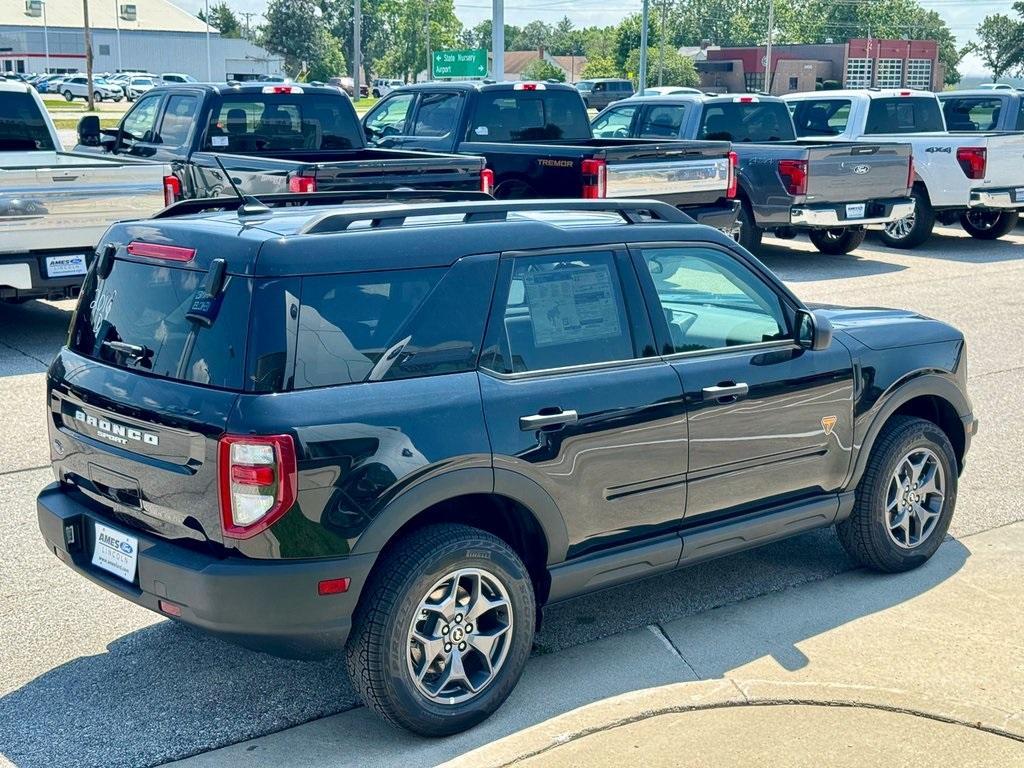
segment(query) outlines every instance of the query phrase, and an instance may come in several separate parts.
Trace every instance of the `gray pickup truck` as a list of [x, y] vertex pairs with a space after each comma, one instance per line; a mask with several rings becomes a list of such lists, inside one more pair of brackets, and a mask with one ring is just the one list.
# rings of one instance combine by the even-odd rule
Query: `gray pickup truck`
[[169, 165], [140, 162], [130, 158], [114, 159], [64, 152], [54, 126], [36, 92], [24, 83], [0, 80], [0, 300], [17, 303], [35, 298], [62, 298], [76, 295], [86, 273], [88, 259], [102, 233], [116, 220], [147, 217], [164, 207], [163, 178], [170, 172]]
[[805, 230], [818, 251], [831, 254], [849, 253], [863, 242], [868, 225], [883, 225], [909, 215], [914, 207], [909, 195], [913, 169], [910, 147], [894, 142], [829, 142], [797, 139], [790, 113], [782, 99], [746, 94], [709, 97], [694, 93], [631, 98], [614, 104], [594, 118], [593, 125], [604, 134], [632, 138], [673, 138], [730, 141], [738, 158], [739, 240], [749, 251], [756, 251], [766, 230], [785, 239]]

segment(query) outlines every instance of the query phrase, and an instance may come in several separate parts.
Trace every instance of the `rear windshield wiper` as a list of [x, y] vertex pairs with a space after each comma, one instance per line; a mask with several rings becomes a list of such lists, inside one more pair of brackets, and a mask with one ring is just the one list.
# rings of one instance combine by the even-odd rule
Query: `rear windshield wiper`
[[102, 346], [106, 347], [114, 351], [125, 355], [132, 358], [145, 358], [152, 354], [153, 351], [144, 346], [132, 344], [120, 341], [107, 340], [102, 342]]

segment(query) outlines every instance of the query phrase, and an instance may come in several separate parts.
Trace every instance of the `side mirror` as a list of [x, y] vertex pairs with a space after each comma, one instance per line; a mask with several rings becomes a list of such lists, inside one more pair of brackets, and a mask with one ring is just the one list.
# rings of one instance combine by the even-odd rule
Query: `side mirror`
[[94, 115], [85, 115], [79, 121], [77, 127], [78, 141], [80, 145], [93, 147], [100, 146], [101, 140], [101, 129], [99, 116]]
[[796, 322], [797, 328], [796, 341], [802, 348], [814, 351], [826, 350], [832, 343], [833, 330], [830, 321], [821, 313], [801, 309], [797, 311]]

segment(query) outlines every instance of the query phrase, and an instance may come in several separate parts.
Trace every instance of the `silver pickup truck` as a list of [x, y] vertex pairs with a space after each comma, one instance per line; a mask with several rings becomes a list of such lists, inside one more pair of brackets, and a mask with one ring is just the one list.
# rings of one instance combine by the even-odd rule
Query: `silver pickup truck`
[[34, 89], [22, 83], [0, 80], [0, 301], [19, 302], [34, 298], [62, 298], [76, 295], [96, 243], [108, 226], [116, 220], [147, 217], [164, 207], [164, 178], [171, 173], [169, 165], [64, 152], [53, 124]]

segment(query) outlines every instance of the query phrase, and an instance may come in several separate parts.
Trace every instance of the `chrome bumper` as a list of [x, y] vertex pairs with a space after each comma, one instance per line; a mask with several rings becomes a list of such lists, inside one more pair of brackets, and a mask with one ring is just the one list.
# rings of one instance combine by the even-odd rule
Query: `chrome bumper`
[[914, 203], [910, 200], [886, 206], [886, 213], [868, 218], [842, 218], [837, 208], [792, 208], [791, 213], [791, 225], [795, 226], [815, 228], [831, 228], [872, 225], [884, 225], [911, 215], [914, 211]]
[[[972, 190], [969, 204], [969, 208], [1020, 209], [1024, 209], [1024, 187], [1020, 188], [986, 190]], [[1018, 189], [1020, 190], [1020, 200], [1017, 194]]]

